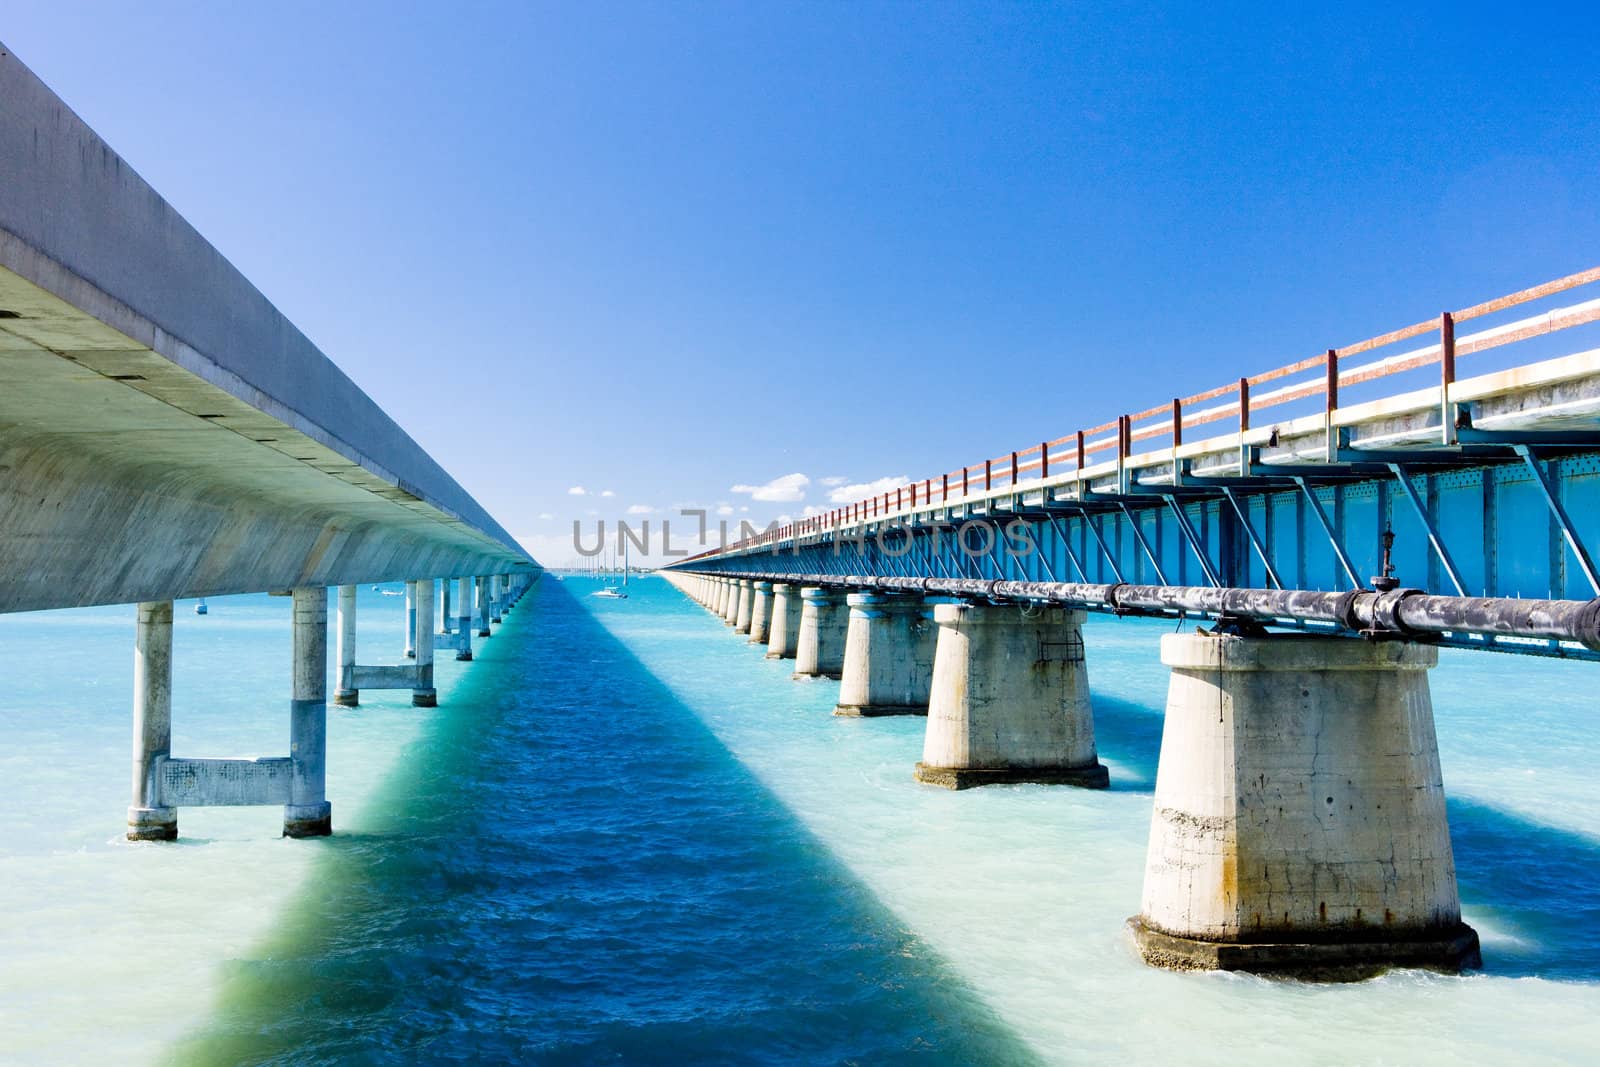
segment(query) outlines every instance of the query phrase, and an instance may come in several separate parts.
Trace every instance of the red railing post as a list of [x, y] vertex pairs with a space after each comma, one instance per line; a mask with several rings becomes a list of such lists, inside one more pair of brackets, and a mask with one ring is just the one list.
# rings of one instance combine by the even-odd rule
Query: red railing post
[[1040, 446], [1041, 459], [1040, 457], [1041, 479], [1048, 478], [1049, 474], [1048, 442], [1042, 442]]
[[1325, 407], [1327, 413], [1331, 414], [1338, 407], [1338, 358], [1336, 350], [1329, 348], [1326, 354], [1326, 375], [1325, 392], [1326, 402]]
[[1174, 398], [1172, 402], [1172, 444], [1175, 450], [1182, 442], [1182, 403], [1180, 398]]
[[1012, 486], [1016, 485], [1019, 479], [1019, 474], [1018, 453], [1014, 450], [1011, 454], [1011, 482]]
[[1248, 378], [1241, 377], [1238, 384], [1239, 396], [1239, 431], [1241, 436], [1250, 428], [1250, 398]]
[[1080, 472], [1085, 466], [1086, 455], [1085, 448], [1085, 433], [1081, 430], [1077, 430], [1075, 435], [1076, 439], [1076, 467]]
[[942, 503], [948, 501], [949, 491], [949, 474], [947, 473], [942, 476]]
[[969, 468], [964, 465], [962, 473], [962, 493], [964, 497], [969, 494]]
[[986, 491], [992, 489], [992, 461], [986, 459], [984, 462], [985, 473], [984, 480], [984, 486]]

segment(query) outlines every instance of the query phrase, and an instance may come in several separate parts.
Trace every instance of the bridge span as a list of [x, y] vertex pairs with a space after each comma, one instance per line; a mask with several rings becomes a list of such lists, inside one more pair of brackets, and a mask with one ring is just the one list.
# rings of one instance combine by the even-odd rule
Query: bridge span
[[1161, 639], [1160, 657], [1172, 669], [1141, 907], [1129, 925], [1151, 964], [1349, 978], [1397, 965], [1453, 970], [1478, 964], [1478, 937], [1461, 919], [1427, 674], [1442, 647], [1580, 659], [1600, 659], [1600, 341], [1597, 267], [1179, 398], [764, 531], [671, 565], [665, 576], [774, 658], [795, 660], [795, 675], [839, 679], [838, 715], [927, 715], [920, 782], [954, 788], [1021, 781], [1103, 788], [1081, 626], [1088, 611], [1208, 622]]
[[[321, 835], [331, 830], [325, 771], [328, 586], [339, 587], [337, 701], [354, 704], [361, 688], [409, 688], [417, 705], [434, 703], [433, 656], [437, 643], [470, 660], [474, 632], [484, 637], [541, 569], [480, 505], [18, 59], [0, 44], [0, 438], [0, 612], [137, 602], [131, 839], [173, 839], [180, 805], [283, 804], [289, 836]], [[175, 599], [263, 591], [293, 595], [288, 756], [261, 760], [181, 759], [170, 753], [172, 626]], [[362, 665], [356, 658], [355, 584], [406, 581], [414, 631], [399, 665]], [[443, 624], [432, 625], [436, 581]]]

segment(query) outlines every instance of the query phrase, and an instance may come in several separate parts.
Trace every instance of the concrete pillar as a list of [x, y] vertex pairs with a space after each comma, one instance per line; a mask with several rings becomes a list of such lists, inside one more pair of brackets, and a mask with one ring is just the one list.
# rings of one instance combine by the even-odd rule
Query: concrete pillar
[[437, 696], [434, 682], [433, 583], [432, 579], [407, 584], [415, 587], [416, 599], [413, 623], [417, 675], [412, 694], [412, 705], [420, 707], [433, 707], [437, 705]]
[[838, 679], [842, 672], [844, 647], [849, 615], [844, 606], [845, 594], [839, 590], [805, 586], [801, 593], [802, 608], [796, 647], [794, 677], [820, 676]]
[[462, 577], [457, 580], [456, 625], [460, 643], [456, 657], [457, 661], [470, 661], [473, 657], [471, 648], [473, 627], [473, 579], [469, 577]]
[[293, 688], [290, 709], [290, 798], [284, 813], [284, 836], [299, 838], [330, 835], [331, 831], [331, 806], [325, 798], [326, 740], [327, 598], [326, 587], [301, 587], [293, 590]]
[[866, 592], [847, 596], [848, 618], [839, 702], [833, 714], [844, 716], [927, 715], [937, 631], [923, 596]]
[[440, 579], [440, 634], [450, 635], [453, 631], [454, 619], [452, 612], [452, 598], [451, 579]]
[[177, 809], [154, 805], [160, 793], [156, 779], [160, 763], [170, 756], [171, 732], [172, 644], [173, 606], [170, 601], [139, 603], [135, 638], [131, 800], [127, 815], [127, 839], [132, 841], [175, 840], [177, 836]]
[[1340, 979], [1362, 977], [1395, 965], [1450, 970], [1479, 965], [1478, 936], [1461, 919], [1427, 674], [1438, 654], [1431, 646], [1306, 635], [1252, 637], [1170, 634], [1161, 639], [1162, 662], [1172, 668], [1140, 915], [1131, 921], [1141, 953], [1152, 964], [1183, 969], [1232, 969]]
[[933, 612], [938, 631], [923, 758], [915, 770], [916, 780], [955, 789], [987, 784], [1025, 782], [1105, 788], [1109, 783], [1106, 768], [1098, 762], [1080, 628], [1085, 613], [1053, 608], [958, 603], [937, 605]]
[[495, 623], [502, 623], [503, 617], [501, 583], [502, 579], [499, 575], [492, 575], [488, 577], [490, 622]]
[[792, 659], [796, 656], [802, 611], [801, 588], [795, 585], [775, 583], [772, 588], [773, 603], [766, 659]]
[[354, 686], [353, 679], [356, 662], [357, 598], [357, 587], [352, 585], [338, 587], [336, 642], [337, 682], [333, 700], [337, 705], [353, 707], [359, 705], [359, 692]]
[[753, 601], [751, 610], [748, 643], [764, 645], [768, 643], [769, 637], [772, 596], [772, 584], [768, 582], [755, 582], [753, 589]]
[[740, 597], [740, 582], [734, 579], [727, 579], [722, 616], [726, 625], [734, 626], [736, 622]]
[[[406, 623], [404, 654], [406, 658], [415, 658], [417, 654], [415, 637], [419, 615], [417, 601], [418, 581], [406, 581], [405, 586], [405, 601]], [[421, 618], [426, 620], [431, 632], [431, 610], [420, 614]], [[431, 606], [431, 595], [429, 601]]]
[[483, 639], [492, 636], [489, 578], [480, 576], [475, 579], [476, 603], [476, 609], [478, 625], [478, 636]]
[[725, 583], [721, 578], [713, 577], [708, 579], [710, 583], [710, 594], [707, 606], [712, 613], [721, 616], [723, 609], [725, 590]]
[[753, 609], [754, 589], [754, 582], [750, 580], [741, 580], [738, 584], [739, 590], [734, 629], [736, 634], [749, 634], [751, 626]]

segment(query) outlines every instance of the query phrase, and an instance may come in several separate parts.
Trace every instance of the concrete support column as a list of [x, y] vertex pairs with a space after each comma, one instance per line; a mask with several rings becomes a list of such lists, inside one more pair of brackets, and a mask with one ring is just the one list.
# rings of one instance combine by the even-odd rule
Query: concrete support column
[[354, 685], [354, 672], [356, 663], [357, 601], [357, 587], [352, 585], [338, 586], [336, 643], [337, 681], [334, 697], [335, 704], [353, 707], [359, 705], [359, 692]]
[[[417, 596], [419, 582], [408, 580], [405, 584], [405, 601], [406, 625], [404, 654], [406, 658], [415, 658], [417, 645], [415, 638], [419, 615]], [[431, 632], [431, 596], [429, 597], [430, 611], [420, 612], [420, 617], [426, 620]]]
[[754, 591], [754, 582], [750, 580], [741, 580], [739, 584], [739, 596], [734, 628], [736, 634], [749, 634], [752, 621]]
[[1184, 969], [1232, 969], [1338, 979], [1362, 977], [1394, 965], [1450, 970], [1479, 965], [1478, 938], [1461, 917], [1427, 674], [1438, 658], [1432, 646], [1305, 635], [1251, 637], [1171, 634], [1161, 638], [1162, 662], [1172, 668], [1140, 915], [1131, 921], [1141, 953], [1151, 964]]
[[772, 602], [770, 629], [766, 659], [792, 659], [796, 656], [802, 611], [801, 588], [795, 585], [775, 583], [772, 588]]
[[502, 594], [502, 578], [498, 575], [492, 575], [488, 577], [490, 619], [491, 623], [501, 623], [503, 619]]
[[937, 605], [933, 610], [938, 632], [923, 758], [914, 771], [918, 781], [958, 789], [985, 784], [1027, 782], [1104, 788], [1109, 784], [1106, 768], [1098, 762], [1080, 627], [1085, 613], [1060, 609], [962, 603]]
[[415, 609], [412, 615], [416, 661], [416, 679], [412, 693], [412, 704], [419, 707], [433, 707], [437, 705], [437, 696], [434, 682], [433, 583], [432, 579], [407, 584], [415, 587], [416, 597]]
[[305, 587], [293, 589], [293, 686], [290, 710], [290, 749], [291, 769], [289, 801], [284, 812], [284, 835], [292, 838], [325, 836], [331, 833], [331, 805], [325, 800], [327, 639], [327, 589], [323, 587]]
[[459, 661], [472, 661], [473, 603], [473, 578], [463, 577], [457, 580], [456, 626], [460, 644], [455, 658]]
[[838, 679], [842, 672], [845, 640], [848, 623], [848, 613], [844, 606], [845, 596], [840, 590], [806, 586], [801, 592], [802, 608], [796, 646], [794, 677], [820, 676]]
[[848, 618], [839, 702], [833, 714], [844, 716], [927, 715], [937, 631], [923, 596], [868, 592], [847, 596]]
[[489, 579], [485, 577], [479, 577], [475, 579], [476, 601], [476, 609], [478, 624], [478, 637], [485, 638], [492, 636]]
[[726, 584], [726, 591], [722, 616], [726, 625], [734, 626], [737, 619], [741, 590], [741, 583], [734, 579], [727, 579]]
[[177, 809], [158, 805], [159, 787], [157, 780], [160, 763], [170, 756], [171, 730], [172, 652], [173, 605], [170, 601], [140, 603], [137, 608], [134, 668], [131, 799], [127, 814], [127, 839], [132, 841], [175, 840], [177, 836]]
[[749, 644], [767, 644], [769, 638], [770, 618], [772, 599], [772, 584], [768, 582], [755, 582], [753, 589], [753, 599], [750, 616]]
[[450, 635], [453, 631], [454, 619], [452, 612], [452, 596], [451, 579], [440, 579], [440, 634]]

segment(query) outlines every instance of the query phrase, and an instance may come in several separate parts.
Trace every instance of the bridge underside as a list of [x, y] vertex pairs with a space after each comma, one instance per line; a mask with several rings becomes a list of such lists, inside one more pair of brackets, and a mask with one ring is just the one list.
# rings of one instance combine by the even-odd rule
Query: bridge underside
[[[526, 557], [308, 433], [266, 413], [272, 398], [259, 396], [254, 405], [123, 334], [9, 269], [0, 266], [0, 559], [0, 612], [434, 576], [532, 571]], [[0, 263], [20, 258], [72, 291], [73, 279], [1, 233]]]

